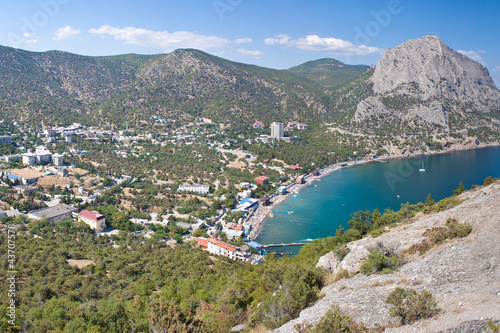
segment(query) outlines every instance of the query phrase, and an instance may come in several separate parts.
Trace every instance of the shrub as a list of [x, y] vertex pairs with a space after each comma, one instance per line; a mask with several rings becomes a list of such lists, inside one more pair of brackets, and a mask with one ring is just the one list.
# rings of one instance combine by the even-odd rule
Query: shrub
[[496, 325], [495, 324], [493, 321], [489, 321], [488, 319], [487, 324], [487, 326], [489, 330], [490, 330], [494, 333], [500, 333], [500, 324]]
[[340, 261], [341, 261], [350, 253], [350, 249], [345, 245], [338, 247], [334, 252], [336, 258]]
[[374, 250], [370, 252], [370, 253], [366, 262], [362, 264], [360, 269], [361, 273], [365, 274], [369, 274], [379, 272], [383, 274], [391, 273], [395, 270], [402, 265], [402, 257], [395, 255], [389, 256], [385, 254], [378, 250]]
[[313, 328], [311, 324], [306, 323], [301, 325], [295, 325], [295, 329], [300, 333], [335, 333], [339, 332], [354, 333], [366, 333], [370, 331], [362, 324], [359, 324], [354, 321], [352, 317], [346, 314], [342, 313], [337, 305], [332, 305], [332, 307], [321, 319]]
[[393, 306], [388, 310], [392, 317], [398, 317], [403, 325], [409, 324], [417, 320], [422, 319], [429, 318], [435, 315], [440, 311], [437, 306], [437, 302], [430, 292], [425, 290], [419, 293], [415, 290], [410, 288], [406, 289], [400, 288], [399, 287], [390, 293], [385, 302]]
[[494, 181], [494, 179], [490, 176], [488, 177], [484, 180], [483, 186], [487, 186], [493, 183]]

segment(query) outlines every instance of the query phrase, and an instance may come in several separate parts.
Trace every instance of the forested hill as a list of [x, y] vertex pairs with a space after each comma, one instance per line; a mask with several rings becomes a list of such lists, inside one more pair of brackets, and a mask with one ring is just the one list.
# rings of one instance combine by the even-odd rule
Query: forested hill
[[335, 114], [325, 91], [345, 84], [359, 76], [368, 67], [346, 65], [331, 59], [313, 62], [285, 71], [270, 69], [233, 62], [193, 49], [180, 49], [168, 54], [146, 56], [133, 54], [107, 57], [91, 57], [56, 51], [37, 53], [0, 46], [0, 116], [7, 119], [28, 120], [34, 124], [69, 123], [73, 121], [104, 124], [109, 123], [120, 125], [126, 117], [129, 123], [148, 119], [153, 115], [184, 119], [200, 116], [212, 118], [216, 121], [231, 123], [235, 122], [252, 123], [257, 119], [267, 122], [275, 120], [311, 120]]

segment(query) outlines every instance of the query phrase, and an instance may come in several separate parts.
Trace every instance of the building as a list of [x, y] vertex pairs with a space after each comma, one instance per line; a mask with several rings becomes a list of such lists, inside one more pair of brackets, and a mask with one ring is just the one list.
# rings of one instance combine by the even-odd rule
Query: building
[[52, 157], [53, 164], [56, 166], [60, 166], [64, 164], [63, 157], [63, 155], [56, 153], [57, 154], [53, 154]]
[[254, 181], [258, 184], [262, 185], [270, 183], [269, 182], [269, 178], [265, 176], [260, 176], [254, 179]]
[[279, 123], [273, 122], [270, 127], [271, 129], [271, 138], [279, 140], [284, 137], [284, 127], [283, 123]]
[[45, 217], [49, 222], [54, 223], [59, 223], [64, 220], [72, 217], [72, 213], [77, 213], [77, 209], [73, 207], [66, 205], [62, 204], [58, 204], [58, 205], [51, 207], [41, 209], [34, 211], [28, 213], [28, 218], [36, 220], [40, 220]]
[[210, 237], [207, 241], [207, 251], [212, 254], [224, 256], [234, 260], [249, 261], [250, 253], [242, 248], [237, 247], [218, 240]]
[[42, 146], [37, 146], [35, 151], [36, 161], [37, 164], [46, 163], [50, 163], [52, 159], [52, 155], [51, 153], [46, 147]]
[[178, 189], [178, 192], [185, 191], [192, 192], [196, 192], [201, 194], [205, 194], [209, 193], [209, 185], [203, 185], [196, 184], [192, 185], [180, 185]]
[[24, 165], [26, 165], [31, 166], [36, 164], [36, 158], [35, 154], [31, 153], [26, 153], [22, 155], [22, 161]]
[[78, 219], [88, 225], [97, 232], [102, 232], [105, 228], [105, 219], [104, 215], [94, 211], [82, 210], [78, 215]]
[[308, 129], [308, 126], [305, 124], [300, 122], [294, 121], [290, 122], [289, 122], [286, 127], [286, 130], [290, 131], [291, 130], [297, 129], [300, 130], [304, 130]]
[[264, 123], [261, 121], [255, 121], [253, 125], [253, 128], [256, 129], [264, 129], [265, 127]]
[[32, 192], [36, 191], [36, 187], [28, 184], [20, 184], [22, 185], [13, 186], [13, 190], [14, 189], [18, 192], [16, 193], [21, 193]]

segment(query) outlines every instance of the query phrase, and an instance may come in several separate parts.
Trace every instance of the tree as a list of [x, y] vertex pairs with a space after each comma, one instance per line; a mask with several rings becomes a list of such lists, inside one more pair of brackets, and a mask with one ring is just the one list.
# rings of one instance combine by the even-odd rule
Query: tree
[[429, 193], [426, 199], [425, 204], [425, 205], [429, 207], [435, 204], [435, 202], [432, 198], [430, 193]]
[[464, 186], [461, 180], [459, 183], [459, 184], [458, 188], [453, 191], [455, 192], [453, 192], [455, 196], [457, 196], [464, 192], [465, 191]]

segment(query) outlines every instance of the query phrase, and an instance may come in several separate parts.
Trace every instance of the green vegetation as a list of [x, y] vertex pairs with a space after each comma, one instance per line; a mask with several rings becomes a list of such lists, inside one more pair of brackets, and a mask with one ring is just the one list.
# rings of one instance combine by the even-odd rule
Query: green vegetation
[[412, 254], [418, 252], [422, 254], [426, 253], [430, 249], [435, 246], [441, 244], [449, 239], [460, 238], [466, 237], [471, 233], [472, 229], [472, 225], [463, 223], [459, 223], [455, 218], [448, 218], [447, 222], [445, 223], [445, 227], [436, 227], [425, 231], [422, 236], [427, 237], [427, 239], [418, 244], [413, 245], [409, 250], [409, 253]]
[[487, 323], [487, 325], [488, 329], [492, 331], [492, 333], [499, 333], [500, 331], [500, 324], [496, 324], [492, 321], [488, 320]]
[[390, 293], [386, 300], [387, 303], [392, 305], [389, 311], [391, 316], [399, 318], [402, 325], [406, 325], [418, 320], [429, 318], [435, 315], [440, 311], [437, 306], [437, 302], [430, 292], [424, 290], [419, 293], [415, 290], [410, 288], [404, 289], [399, 287]]
[[390, 253], [387, 249], [383, 249], [382, 251], [378, 250], [372, 250], [369, 254], [366, 262], [361, 265], [360, 271], [364, 274], [368, 274], [380, 272], [381, 274], [385, 274], [392, 273], [403, 264], [403, 259], [399, 256], [395, 254]]
[[[17, 225], [16, 252], [17, 281], [22, 281], [22, 288], [15, 293], [18, 304], [16, 321], [29, 331], [102, 332], [149, 332], [154, 329], [175, 329], [196, 332], [227, 332], [230, 327], [242, 322], [258, 324], [264, 322], [271, 328], [296, 317], [302, 309], [317, 300], [322, 284], [322, 274], [307, 257], [278, 259], [269, 256], [264, 264], [254, 266], [248, 263], [236, 262], [223, 258], [211, 259], [208, 253], [197, 249], [188, 244], [182, 244], [173, 249], [160, 240], [153, 239], [145, 240], [124, 232], [109, 239], [103, 236], [95, 237], [86, 225], [79, 225], [65, 222], [56, 226], [42, 221], [25, 225], [19, 220], [10, 221]], [[68, 264], [68, 259], [78, 260], [82, 259], [91, 260], [91, 264], [79, 268]], [[0, 296], [1, 303], [0, 312], [4, 310], [8, 301], [6, 293]], [[6, 243], [7, 236], [5, 230], [0, 237], [2, 244]], [[1, 246], [0, 253], [6, 258], [7, 246]], [[7, 331], [7, 324], [3, 322], [0, 331]], [[1, 266], [0, 274], [6, 274], [6, 266]], [[110, 240], [119, 247], [111, 247]]]
[[354, 321], [352, 317], [346, 314], [342, 313], [337, 305], [332, 305], [331, 308], [327, 312], [316, 325], [307, 324], [297, 325], [296, 324], [295, 329], [300, 333], [338, 333], [342, 332], [349, 333], [362, 333], [377, 332], [373, 330], [368, 330], [363, 324], [359, 324]]

